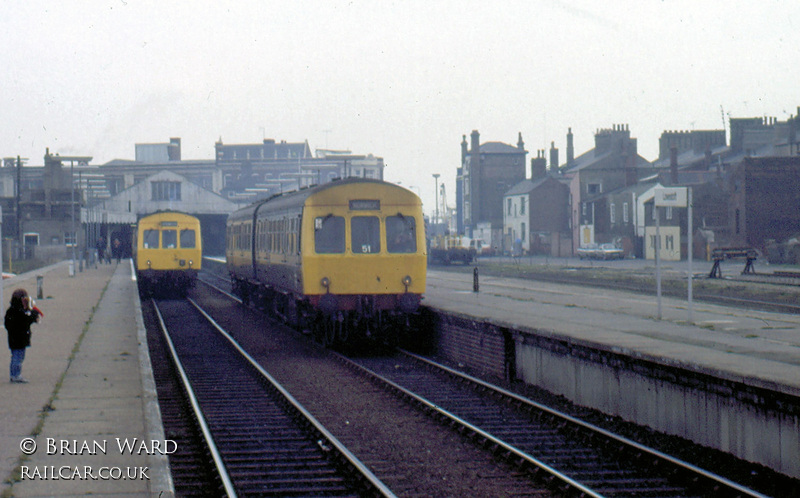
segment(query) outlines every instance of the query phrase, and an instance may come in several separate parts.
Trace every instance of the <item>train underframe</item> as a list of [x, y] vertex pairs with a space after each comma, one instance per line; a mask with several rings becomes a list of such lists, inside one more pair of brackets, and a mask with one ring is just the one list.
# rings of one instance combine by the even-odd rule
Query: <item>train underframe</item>
[[145, 295], [174, 296], [185, 296], [188, 290], [196, 284], [198, 270], [158, 270], [146, 269], [137, 272], [137, 279], [140, 291]]
[[355, 343], [367, 340], [395, 345], [410, 328], [409, 318], [418, 311], [421, 295], [412, 293], [379, 295], [341, 295], [327, 294], [316, 296], [299, 296], [262, 285], [254, 285], [250, 282], [233, 279], [233, 292], [242, 299], [244, 304], [251, 304], [260, 309], [272, 314], [296, 329], [312, 335], [316, 341], [325, 346], [330, 346]]

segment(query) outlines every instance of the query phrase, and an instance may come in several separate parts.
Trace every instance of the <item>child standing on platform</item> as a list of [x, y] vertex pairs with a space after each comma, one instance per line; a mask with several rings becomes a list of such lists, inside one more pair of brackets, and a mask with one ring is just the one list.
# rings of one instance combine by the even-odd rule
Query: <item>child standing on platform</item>
[[15, 383], [24, 383], [28, 382], [21, 375], [21, 369], [25, 356], [25, 349], [30, 346], [31, 332], [30, 328], [33, 323], [38, 322], [43, 313], [37, 308], [25, 289], [15, 289], [12, 295], [9, 307], [5, 315], [5, 327], [8, 333], [8, 346], [11, 351], [10, 374], [10, 382]]

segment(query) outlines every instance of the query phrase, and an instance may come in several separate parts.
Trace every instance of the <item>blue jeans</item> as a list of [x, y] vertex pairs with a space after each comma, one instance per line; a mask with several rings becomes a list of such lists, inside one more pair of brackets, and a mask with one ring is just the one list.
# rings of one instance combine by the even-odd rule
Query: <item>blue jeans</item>
[[20, 349], [12, 349], [11, 352], [10, 373], [10, 377], [13, 379], [19, 377], [21, 373], [21, 369], [25, 356], [25, 348]]

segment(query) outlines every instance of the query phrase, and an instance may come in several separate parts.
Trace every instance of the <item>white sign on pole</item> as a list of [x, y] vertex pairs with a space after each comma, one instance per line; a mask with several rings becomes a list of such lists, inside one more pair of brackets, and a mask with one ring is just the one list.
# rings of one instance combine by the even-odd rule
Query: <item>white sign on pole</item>
[[655, 199], [654, 197], [655, 206], [660, 207], [687, 207], [687, 191], [686, 187], [664, 187], [654, 189]]

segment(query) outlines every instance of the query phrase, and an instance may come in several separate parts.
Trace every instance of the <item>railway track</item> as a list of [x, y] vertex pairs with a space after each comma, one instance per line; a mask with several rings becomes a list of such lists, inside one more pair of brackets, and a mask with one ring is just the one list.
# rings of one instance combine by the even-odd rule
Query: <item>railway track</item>
[[[191, 300], [163, 300], [152, 304], [183, 385], [184, 398], [193, 409], [192, 417], [200, 429], [188, 431], [178, 442], [179, 449], [169, 460], [179, 495], [276, 496], [394, 496], [386, 487], [242, 349]], [[166, 426], [169, 418], [187, 419], [186, 415], [171, 415], [171, 407], [165, 420], [165, 432], [170, 435], [176, 431]], [[180, 410], [182, 403], [162, 400], [159, 388], [160, 403]]]
[[391, 357], [339, 358], [344, 362], [383, 386], [419, 406], [427, 412], [543, 481], [556, 491], [572, 495], [599, 497], [668, 496], [678, 497], [704, 496], [758, 497], [765, 496], [743, 486], [537, 403], [411, 353], [404, 353]]
[[[544, 415], [534, 415], [530, 406], [536, 403], [501, 394], [487, 395], [488, 386], [458, 387], [467, 390], [467, 397], [454, 399], [469, 399], [468, 406], [483, 406], [488, 400], [495, 405], [490, 410], [494, 417], [495, 427], [491, 426], [491, 416], [486, 428], [480, 414], [475, 415], [479, 423], [473, 423], [470, 417], [474, 415], [468, 408], [465, 413], [452, 409], [457, 419], [463, 419], [479, 430], [468, 428], [458, 429], [511, 462], [542, 478], [559, 492], [575, 493], [587, 496], [652, 496], [653, 492], [660, 496], [764, 496], [732, 481], [741, 476], [747, 477], [761, 475], [762, 469], [748, 468], [746, 464], [726, 459], [724, 455], [712, 455], [701, 448], [695, 448], [685, 442], [671, 441], [666, 445], [664, 438], [652, 438], [653, 434], [627, 427], [622, 430], [639, 441], [648, 441], [670, 453], [681, 454], [684, 458], [722, 473], [730, 480], [722, 478], [620, 437], [614, 436], [616, 425], [599, 422], [609, 430], [597, 432], [587, 431], [580, 426], [589, 425], [574, 419], [555, 419], [549, 408], [544, 408]], [[551, 434], [533, 442], [534, 449], [525, 448], [514, 436], [505, 435], [497, 426], [506, 427], [511, 419], [505, 417], [506, 410], [512, 410], [516, 417], [549, 420]], [[428, 389], [432, 394], [403, 395], [433, 413], [437, 407], [448, 407], [449, 400], [437, 398], [450, 388], [438, 386]], [[536, 452], [548, 437], [554, 438], [550, 445], [565, 447], [560, 458], [568, 463], [565, 470], [558, 458]], [[410, 367], [392, 358], [385, 366], [387, 377], [407, 371], [419, 373], [419, 366]], [[759, 478], [745, 481], [759, 489], [782, 489]], [[533, 432], [532, 428], [523, 425], [517, 427], [516, 432], [526, 433]], [[578, 443], [564, 442], [564, 433], [577, 439]], [[577, 443], [577, 457], [571, 456], [571, 448]], [[583, 411], [565, 407], [571, 412], [584, 416]], [[563, 474], [563, 478], [550, 473], [549, 468]], [[715, 467], [722, 461], [727, 462], [724, 469]], [[586, 441], [590, 442], [588, 449], [579, 445]], [[643, 459], [648, 462], [642, 469], [639, 461]], [[483, 393], [477, 399], [471, 398], [476, 392]], [[448, 381], [460, 385], [464, 380]], [[568, 465], [577, 465], [577, 473]], [[384, 360], [366, 358], [365, 361], [380, 361]], [[465, 408], [455, 403], [457, 410]], [[610, 489], [601, 487], [610, 484]], [[575, 488], [571, 481], [579, 484]]]

